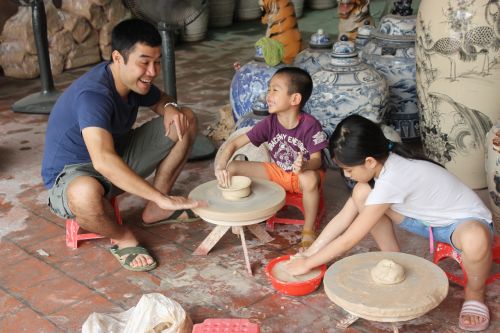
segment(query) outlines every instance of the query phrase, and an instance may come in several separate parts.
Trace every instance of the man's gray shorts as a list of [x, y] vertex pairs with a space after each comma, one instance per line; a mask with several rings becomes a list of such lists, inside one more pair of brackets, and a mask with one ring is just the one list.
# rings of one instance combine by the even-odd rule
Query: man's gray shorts
[[[117, 148], [117, 152], [129, 167], [142, 177], [145, 178], [152, 174], [160, 162], [167, 156], [174, 144], [165, 134], [165, 129], [163, 123], [163, 117], [157, 117], [137, 128], [131, 130], [121, 142], [120, 147]], [[56, 179], [53, 186], [49, 191], [49, 200], [48, 205], [52, 211], [57, 215], [64, 218], [74, 218], [74, 214], [71, 211], [68, 205], [66, 193], [67, 188], [71, 181], [77, 177], [82, 176], [90, 176], [98, 180], [104, 188], [106, 198], [111, 198], [123, 192], [94, 169], [91, 163], [82, 163], [78, 164], [66, 165]]]

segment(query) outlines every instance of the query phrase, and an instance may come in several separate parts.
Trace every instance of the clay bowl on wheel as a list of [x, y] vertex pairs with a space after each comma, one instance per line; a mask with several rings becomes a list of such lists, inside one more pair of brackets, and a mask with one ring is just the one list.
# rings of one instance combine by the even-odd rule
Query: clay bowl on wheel
[[280, 278], [274, 275], [277, 274], [275, 266], [290, 259], [290, 255], [284, 255], [271, 260], [266, 267], [265, 271], [273, 287], [278, 291], [284, 294], [295, 296], [299, 296], [306, 295], [316, 290], [320, 285], [327, 268], [325, 264], [318, 267], [309, 273], [293, 277], [293, 281], [285, 281], [281, 279], [289, 280], [286, 276]]
[[245, 176], [231, 176], [231, 184], [229, 187], [225, 188], [218, 186], [222, 193], [222, 196], [227, 200], [234, 201], [239, 200], [248, 196], [251, 194], [251, 184], [252, 182], [250, 178]]

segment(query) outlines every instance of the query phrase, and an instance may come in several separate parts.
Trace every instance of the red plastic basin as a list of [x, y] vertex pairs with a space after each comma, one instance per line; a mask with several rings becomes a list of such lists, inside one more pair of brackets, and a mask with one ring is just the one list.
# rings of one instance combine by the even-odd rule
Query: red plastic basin
[[272, 286], [278, 291], [285, 294], [295, 296], [299, 296], [306, 295], [316, 290], [320, 285], [327, 268], [325, 264], [320, 266], [321, 271], [319, 275], [310, 280], [299, 282], [288, 282], [282, 281], [274, 277], [271, 272], [273, 268], [278, 262], [282, 261], [289, 260], [290, 255], [285, 255], [272, 259], [267, 265], [265, 270], [268, 277], [271, 282]]

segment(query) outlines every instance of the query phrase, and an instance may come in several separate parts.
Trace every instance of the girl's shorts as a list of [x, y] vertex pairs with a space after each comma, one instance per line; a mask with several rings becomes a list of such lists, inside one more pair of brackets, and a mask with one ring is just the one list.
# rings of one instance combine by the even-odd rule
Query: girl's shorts
[[[452, 235], [456, 228], [461, 224], [470, 221], [476, 221], [481, 223], [487, 225], [490, 232], [491, 240], [493, 240], [494, 233], [493, 228], [493, 224], [485, 220], [476, 218], [465, 218], [461, 219], [458, 219], [453, 223], [447, 226], [439, 227], [431, 227], [433, 239], [438, 242], [442, 242], [450, 244], [457, 253], [461, 253], [461, 251], [455, 247], [452, 241]], [[423, 221], [419, 220], [409, 217], [405, 217], [404, 219], [398, 226], [403, 229], [410, 232], [424, 237], [429, 238], [430, 234], [430, 227], [424, 224]]]

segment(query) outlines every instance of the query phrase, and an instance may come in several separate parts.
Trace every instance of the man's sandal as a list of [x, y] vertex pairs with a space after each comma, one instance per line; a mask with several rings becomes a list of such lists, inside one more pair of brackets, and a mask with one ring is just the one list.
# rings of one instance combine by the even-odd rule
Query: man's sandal
[[[110, 248], [110, 252], [117, 258], [122, 267], [128, 270], [135, 271], [149, 271], [157, 267], [157, 263], [148, 251], [144, 248], [140, 246], [128, 247], [121, 249], [118, 248], [118, 245], [115, 245]], [[153, 259], [153, 263], [143, 266], [132, 266], [131, 264], [134, 259], [141, 254], [147, 255]]]
[[[488, 308], [485, 304], [478, 301], [473, 300], [469, 300], [464, 302], [460, 313], [459, 322], [459, 327], [464, 330], [476, 332], [485, 330], [489, 326], [490, 320], [489, 312]], [[476, 316], [484, 319], [482, 322], [475, 324], [466, 323], [463, 316]]]
[[[317, 236], [315, 232], [310, 230], [305, 229], [305, 230], [302, 231], [302, 239], [300, 243], [300, 247], [305, 250], [306, 249], [310, 247], [315, 240]], [[304, 240], [304, 236], [309, 236], [313, 239], [311, 240]]]

